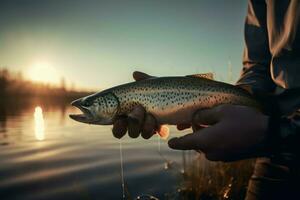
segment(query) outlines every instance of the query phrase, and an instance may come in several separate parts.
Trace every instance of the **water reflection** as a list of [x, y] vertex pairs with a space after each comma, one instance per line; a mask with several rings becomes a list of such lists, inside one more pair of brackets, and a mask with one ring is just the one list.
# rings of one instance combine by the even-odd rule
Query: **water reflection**
[[6, 128], [7, 118], [6, 120], [7, 115], [6, 111], [4, 107], [4, 105], [0, 100], [0, 134], [3, 133], [3, 137], [6, 137], [5, 132], [6, 134]]
[[[74, 122], [68, 118], [68, 114], [78, 111], [67, 104], [37, 100], [16, 102], [12, 100], [1, 104], [0, 98], [0, 156], [1, 163], [0, 170], [0, 199], [22, 199], [26, 200], [41, 199], [70, 199], [77, 200], [84, 199], [122, 199], [122, 190], [120, 176], [120, 158], [118, 141], [111, 134], [110, 127], [98, 126], [89, 126]], [[128, 196], [136, 197], [142, 194], [149, 194], [164, 200], [165, 193], [175, 191], [178, 176], [174, 175], [172, 170], [163, 170], [163, 160], [169, 160], [179, 164], [181, 159], [179, 152], [167, 149], [166, 142], [156, 138], [145, 141], [141, 138], [133, 140], [126, 136], [122, 139], [126, 188]], [[157, 145], [159, 145], [159, 155], [157, 151]], [[162, 161], [160, 154], [165, 157]], [[3, 138], [6, 133], [7, 137]]]
[[38, 107], [35, 107], [34, 117], [35, 125], [35, 138], [40, 141], [44, 140], [45, 138], [45, 133], [44, 135], [45, 128], [43, 114], [42, 108], [40, 106], [36, 106]]

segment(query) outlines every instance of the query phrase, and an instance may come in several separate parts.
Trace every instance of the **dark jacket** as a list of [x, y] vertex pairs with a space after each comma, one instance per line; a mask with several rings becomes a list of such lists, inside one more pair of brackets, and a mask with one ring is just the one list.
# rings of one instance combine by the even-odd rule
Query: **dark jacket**
[[271, 130], [272, 130], [273, 144], [272, 148], [281, 154], [287, 159], [294, 154], [300, 149], [300, 76], [300, 1], [296, 0], [250, 0], [248, 6], [248, 11], [245, 23], [245, 47], [243, 61], [243, 67], [240, 79], [238, 80], [237, 85], [242, 84], [250, 85], [253, 92], [265, 105], [266, 111], [272, 118]]

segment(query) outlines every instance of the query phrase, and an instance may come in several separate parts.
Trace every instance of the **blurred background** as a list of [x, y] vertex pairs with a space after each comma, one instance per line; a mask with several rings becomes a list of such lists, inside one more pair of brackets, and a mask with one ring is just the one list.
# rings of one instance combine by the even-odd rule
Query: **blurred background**
[[[70, 120], [67, 115], [78, 111], [68, 105], [72, 100], [106, 88], [132, 81], [132, 72], [138, 70], [157, 76], [185, 75], [199, 73], [213, 72], [217, 80], [233, 83], [237, 80], [242, 66], [241, 60], [243, 51], [243, 27], [248, 1], [231, 0], [225, 1], [133, 0], [124, 1], [108, 0], [0, 0], [0, 179], [0, 199], [122, 199], [125, 192], [125, 199], [132, 199], [147, 194], [163, 199], [239, 199], [243, 197], [252, 166], [252, 161], [244, 161], [230, 164], [214, 163], [209, 162], [200, 154], [193, 152], [182, 152], [168, 149], [166, 142], [155, 136], [150, 140], [122, 138], [122, 151], [120, 151], [120, 141], [112, 137], [110, 126], [90, 126]], [[121, 182], [120, 153], [123, 155], [125, 186], [124, 191]], [[184, 134], [172, 128], [171, 136]]]

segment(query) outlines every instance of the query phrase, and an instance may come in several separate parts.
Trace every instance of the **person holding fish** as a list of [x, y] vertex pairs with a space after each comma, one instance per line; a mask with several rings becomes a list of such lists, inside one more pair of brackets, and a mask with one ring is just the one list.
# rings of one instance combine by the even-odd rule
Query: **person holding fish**
[[113, 124], [112, 134], [117, 138], [123, 137], [128, 132], [129, 137], [136, 138], [140, 136], [147, 139], [157, 133], [163, 136], [168, 136], [168, 130], [163, 124], [177, 125], [179, 130], [192, 127], [193, 132], [184, 136], [170, 139], [168, 143], [170, 148], [180, 150], [195, 150], [203, 152], [210, 161], [232, 161], [250, 158], [257, 158], [253, 175], [250, 180], [246, 197], [247, 200], [262, 199], [296, 199], [300, 196], [297, 186], [299, 176], [300, 114], [300, 1], [292, 0], [275, 1], [269, 0], [249, 0], [247, 17], [245, 23], [245, 47], [241, 77], [235, 86], [224, 83], [213, 81], [211, 74], [202, 74], [179, 77], [154, 77], [141, 72], [134, 72], [133, 77], [137, 82], [124, 84], [77, 100], [71, 103], [84, 113], [79, 115], [69, 115], [72, 119], [85, 123], [106, 125]]
[[[246, 106], [224, 104], [208, 109], [199, 110], [195, 113], [191, 124], [178, 124], [177, 128], [181, 130], [192, 126], [194, 132], [178, 138], [169, 139], [169, 146], [174, 149], [185, 150], [201, 150], [209, 160], [220, 161], [231, 161], [255, 157], [262, 157], [257, 159], [253, 175], [249, 183], [246, 199], [300, 199], [298, 188], [299, 172], [300, 118], [300, 1], [260, 1], [250, 0], [248, 4], [248, 11], [245, 26], [245, 47], [242, 74], [236, 85], [248, 89], [263, 105], [263, 112], [258, 112], [254, 108]], [[134, 138], [140, 135], [144, 138], [150, 138], [160, 127], [151, 113], [146, 113], [142, 106], [138, 105], [129, 113], [127, 118], [118, 119], [114, 122], [113, 133], [117, 138], [123, 137], [128, 129], [129, 136]], [[133, 76], [136, 81], [148, 79], [152, 76], [136, 71]]]

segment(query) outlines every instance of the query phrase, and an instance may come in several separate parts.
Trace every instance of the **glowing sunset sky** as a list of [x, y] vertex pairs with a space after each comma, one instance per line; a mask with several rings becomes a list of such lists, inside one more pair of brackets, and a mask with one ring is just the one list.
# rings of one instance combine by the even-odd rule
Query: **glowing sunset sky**
[[15, 70], [21, 70], [28, 78], [56, 82], [63, 76], [68, 80], [72, 81], [78, 86], [89, 88], [104, 88], [130, 81], [132, 71], [137, 70], [143, 71], [156, 75], [182, 75], [212, 71], [216, 72], [219, 79], [227, 80], [228, 62], [231, 61], [235, 78], [237, 77], [242, 66], [241, 61], [243, 46], [243, 24], [246, 12], [247, 0], [209, 1], [200, 0], [196, 1], [134, 0], [81, 1], [75, 0], [22, 0], [18, 1], [12, 0], [2, 1], [0, 3], [0, 66]]

